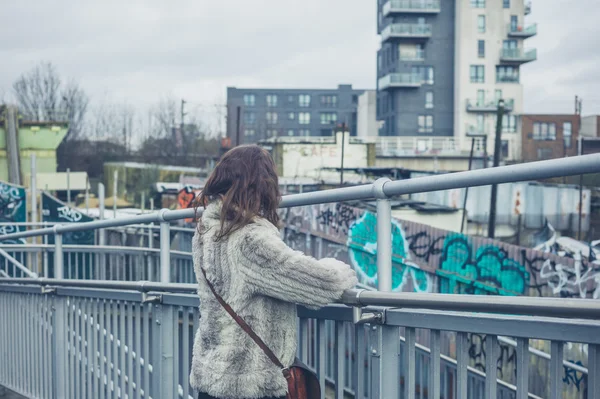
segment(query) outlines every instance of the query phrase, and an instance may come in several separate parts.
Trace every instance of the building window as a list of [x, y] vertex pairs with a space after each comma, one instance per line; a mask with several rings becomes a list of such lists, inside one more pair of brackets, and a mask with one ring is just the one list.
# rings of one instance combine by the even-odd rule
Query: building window
[[277, 124], [278, 118], [278, 116], [276, 112], [267, 112], [266, 114], [266, 118], [267, 124]]
[[310, 113], [306, 112], [301, 112], [299, 113], [298, 114], [298, 118], [299, 124], [310, 124]]
[[485, 56], [485, 41], [483, 40], [478, 40], [478, 57], [480, 58], [484, 58]]
[[518, 67], [514, 66], [509, 66], [501, 65], [496, 67], [496, 83], [519, 83], [519, 71]]
[[572, 123], [570, 122], [564, 122], [563, 125], [563, 135], [565, 148], [571, 148], [572, 130]]
[[255, 95], [253, 94], [245, 94], [243, 98], [244, 100], [244, 105], [247, 106], [254, 106], [255, 104]]
[[288, 103], [292, 104], [293, 102], [294, 104], [295, 98], [296, 97], [292, 95], [288, 95]]
[[322, 137], [333, 136], [333, 129], [331, 128], [327, 128], [329, 129], [320, 129], [320, 136]]
[[424, 59], [424, 49], [422, 44], [409, 45], [401, 44], [399, 47], [399, 59], [407, 61], [418, 61]]
[[534, 122], [533, 127], [533, 140], [556, 140], [556, 127], [555, 123]]
[[474, 8], [485, 8], [485, 0], [471, 0], [471, 6]]
[[502, 127], [502, 131], [505, 132], [509, 132], [511, 133], [516, 132], [517, 127], [516, 124], [516, 116], [514, 115], [505, 115], [507, 114], [503, 115]]
[[411, 72], [413, 75], [417, 75], [421, 77], [421, 83], [424, 84], [434, 84], [434, 71], [432, 66], [414, 66], [411, 68]]
[[503, 0], [503, 8], [508, 9], [506, 8], [510, 8], [510, 0]]
[[244, 119], [243, 119], [245, 124], [254, 124], [256, 121], [256, 116], [255, 112], [251, 111], [244, 111]]
[[335, 124], [337, 121], [337, 114], [333, 112], [324, 112], [320, 114], [320, 122], [322, 125], [325, 124]]
[[310, 130], [306, 129], [300, 129], [298, 132], [299, 136], [302, 136], [307, 137], [311, 135], [310, 132]]
[[484, 83], [485, 79], [484, 74], [484, 66], [482, 65], [471, 65], [470, 68], [470, 82], [473, 83]]
[[433, 116], [431, 115], [419, 115], [418, 118], [418, 132], [421, 133], [432, 133], [433, 131]]
[[309, 107], [310, 105], [310, 95], [302, 94], [304, 95], [299, 95], [298, 98], [299, 106], [302, 107]]
[[326, 107], [337, 107], [337, 99], [338, 101], [337, 95], [322, 95], [320, 98], [321, 102], [321, 106]]
[[510, 26], [511, 33], [512, 32], [516, 32], [518, 29], [518, 16], [514, 15], [511, 15]]
[[551, 159], [553, 155], [552, 153], [552, 149], [550, 148], [538, 148], [537, 151], [538, 159], [541, 160]]
[[269, 129], [266, 131], [267, 137], [277, 137], [278, 135], [278, 131], [275, 129]]
[[276, 107], [277, 105], [278, 100], [277, 95], [271, 94], [266, 96], [266, 102], [268, 107]]
[[499, 101], [499, 100], [503, 98], [502, 95], [502, 90], [495, 89], [495, 101], [496, 105]]
[[358, 95], [354, 94], [353, 96], [352, 94], [352, 103], [354, 104], [358, 104]]
[[247, 137], [253, 137], [255, 134], [255, 130], [253, 129], [245, 129], [244, 131], [244, 135]]
[[288, 115], [288, 120], [293, 121], [295, 118], [295, 113], [293, 112], [289, 112]]
[[502, 140], [501, 143], [501, 155], [503, 159], [508, 159], [509, 157], [509, 141], [507, 140]]
[[486, 31], [486, 20], [485, 15], [479, 15], [478, 18], [478, 33], [485, 33]]
[[431, 109], [434, 107], [433, 100], [433, 91], [427, 91], [425, 95], [425, 108], [427, 109]]
[[287, 132], [288, 136], [294, 136], [294, 131], [293, 129], [289, 129]]

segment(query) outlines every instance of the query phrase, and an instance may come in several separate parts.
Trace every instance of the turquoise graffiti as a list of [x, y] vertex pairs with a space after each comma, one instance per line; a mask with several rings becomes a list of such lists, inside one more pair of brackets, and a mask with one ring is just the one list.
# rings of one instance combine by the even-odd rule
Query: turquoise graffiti
[[[25, 223], [27, 218], [26, 207], [26, 193], [24, 188], [19, 186], [14, 185], [0, 181], [0, 235], [4, 235], [19, 232], [25, 230], [25, 226], [20, 226], [11, 223]], [[17, 239], [15, 240], [5, 240], [4, 244], [25, 244], [25, 239]]]
[[513, 259], [508, 257], [506, 251], [493, 245], [481, 246], [474, 251], [468, 237], [460, 234], [451, 234], [445, 238], [439, 268], [436, 273], [440, 278], [439, 284], [441, 293], [452, 293], [486, 295], [492, 294], [505, 295], [523, 295], [528, 287], [530, 276], [525, 266]]
[[[368, 285], [377, 286], [377, 265], [376, 261], [377, 251], [377, 216], [370, 212], [365, 212], [362, 216], [349, 227], [347, 242], [351, 263], [361, 278], [361, 282]], [[411, 261], [408, 245], [401, 224], [396, 220], [392, 220], [392, 251], [393, 255], [392, 278], [392, 290], [397, 291], [411, 290], [417, 292], [431, 292], [432, 283], [428, 274]]]

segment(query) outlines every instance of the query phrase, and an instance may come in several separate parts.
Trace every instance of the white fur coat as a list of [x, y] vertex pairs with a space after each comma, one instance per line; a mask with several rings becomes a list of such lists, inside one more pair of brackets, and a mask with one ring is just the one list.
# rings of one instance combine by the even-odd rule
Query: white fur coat
[[345, 263], [330, 258], [318, 260], [291, 249], [282, 241], [278, 229], [265, 219], [258, 218], [252, 223], [218, 241], [213, 240], [219, 230], [220, 202], [209, 204], [202, 217], [204, 234], [196, 234], [193, 240], [194, 267], [199, 286], [200, 310], [201, 318], [195, 337], [191, 375], [191, 385], [196, 389], [222, 399], [247, 399], [286, 396], [287, 384], [281, 372], [220, 305], [209, 288], [200, 269], [202, 264], [209, 279], [223, 299], [241, 316], [276, 355], [284, 365], [292, 365], [296, 352], [296, 303], [315, 309], [339, 299], [344, 290], [354, 287], [357, 281], [355, 272]]

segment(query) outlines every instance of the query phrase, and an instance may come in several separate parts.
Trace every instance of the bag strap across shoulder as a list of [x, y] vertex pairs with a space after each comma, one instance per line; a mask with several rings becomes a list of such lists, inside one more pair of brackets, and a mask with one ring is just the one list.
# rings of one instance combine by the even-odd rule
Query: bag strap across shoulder
[[286, 368], [272, 351], [256, 333], [252, 329], [223, 299], [216, 291], [214, 287], [207, 277], [204, 268], [200, 266], [200, 268], [209, 287], [217, 300], [222, 306], [231, 316], [238, 324], [253, 340], [263, 351], [272, 362], [284, 371]]

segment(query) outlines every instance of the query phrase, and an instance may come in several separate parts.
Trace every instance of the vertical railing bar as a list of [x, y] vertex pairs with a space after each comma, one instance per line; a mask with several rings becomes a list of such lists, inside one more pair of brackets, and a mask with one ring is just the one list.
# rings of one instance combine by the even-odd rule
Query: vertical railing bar
[[308, 362], [308, 347], [309, 343], [308, 330], [308, 319], [304, 318], [300, 318], [300, 330], [301, 328], [300, 334], [301, 340], [300, 345], [301, 349], [301, 353], [300, 355], [303, 362]]
[[588, 375], [587, 380], [588, 394], [588, 398], [600, 398], [600, 376], [600, 355], [600, 345], [596, 344], [588, 344]]
[[83, 317], [81, 310], [81, 298], [73, 298], [74, 312], [73, 316], [74, 324], [74, 328], [75, 344], [74, 348], [75, 358], [75, 380], [76, 378], [74, 395], [75, 397], [81, 395], [82, 378], [81, 374], [82, 354], [82, 345], [83, 341], [82, 337], [81, 328], [82, 317]]
[[[166, 363], [167, 372], [171, 379], [172, 383], [172, 387], [170, 388], [172, 397], [178, 397], [179, 377], [179, 365], [180, 361], [179, 354], [179, 313], [181, 309], [179, 307], [169, 306], [166, 314], [167, 318], [161, 326], [161, 329], [167, 329], [169, 337], [171, 341], [171, 354], [163, 352], [163, 358], [160, 360]], [[169, 367], [169, 363], [172, 363], [172, 367]], [[173, 360], [169, 361], [169, 356]], [[165, 372], [165, 368], [163, 368], [163, 373]]]
[[91, 398], [93, 394], [92, 388], [93, 386], [94, 358], [93, 347], [93, 343], [95, 331], [94, 325], [91, 323], [95, 323], [95, 319], [93, 316], [93, 299], [89, 298], [86, 302], [87, 323], [86, 326], [87, 350], [87, 397]]
[[364, 398], [365, 385], [364, 381], [365, 373], [364, 362], [365, 364], [365, 326], [361, 324], [354, 325], [355, 333], [354, 337], [355, 341], [354, 345], [355, 351], [355, 357], [356, 359], [354, 373], [355, 386], [354, 387], [356, 399], [360, 399]]
[[134, 308], [135, 304], [131, 301], [128, 305], [127, 320], [127, 346], [128, 350], [127, 365], [127, 395], [128, 399], [133, 399], [133, 390], [134, 374], [133, 361], [134, 341], [133, 324]]
[[48, 326], [47, 322], [48, 314], [48, 296], [42, 296], [42, 305], [40, 329], [42, 337], [42, 364], [40, 369], [42, 376], [42, 392], [45, 398], [50, 398], [50, 390], [48, 380], [48, 373], [50, 369], [48, 359], [48, 352], [50, 348], [48, 337]]
[[144, 331], [142, 335], [145, 337], [143, 344], [144, 376], [144, 397], [148, 399], [150, 398], [150, 373], [149, 369], [150, 359], [149, 351], [150, 327], [151, 322], [150, 315], [150, 308], [151, 304], [143, 306], [143, 311], [144, 315], [143, 319], [144, 325]]
[[106, 334], [105, 338], [106, 344], [106, 353], [107, 357], [106, 366], [106, 380], [107, 398], [113, 398], [112, 389], [112, 385], [111, 376], [113, 360], [112, 359], [112, 353], [113, 349], [112, 344], [111, 335], [113, 328], [112, 322], [113, 302], [114, 301], [110, 300], [106, 303], [105, 309], [106, 315]]
[[38, 397], [41, 396], [40, 383], [41, 385], [41, 377], [39, 373], [39, 369], [41, 364], [41, 352], [39, 347], [41, 339], [41, 335], [38, 328], [39, 322], [39, 312], [41, 305], [41, 296], [35, 295], [31, 295], [30, 300], [31, 300], [30, 307], [32, 318], [32, 329], [34, 334], [33, 341], [34, 362], [33, 367], [33, 371], [34, 385], [33, 394]]
[[440, 366], [441, 345], [440, 338], [440, 330], [430, 330], [430, 353], [431, 359], [430, 363], [429, 378], [430, 376], [428, 392], [429, 398], [440, 399], [440, 375], [441, 371]]
[[[563, 383], [562, 379], [563, 375], [563, 356], [564, 358], [563, 342], [557, 341], [551, 341], [550, 377], [550, 394], [549, 399], [558, 399], [563, 397], [562, 393], [563, 389]], [[588, 374], [588, 378], [600, 378], [600, 375]]]
[[53, 345], [55, 365], [52, 369], [53, 373], [52, 381], [55, 383], [55, 398], [66, 398], [68, 394], [66, 383], [67, 373], [67, 319], [66, 315], [67, 309], [67, 301], [65, 297], [61, 299], [56, 299], [54, 307], [54, 320], [55, 320], [53, 333], [54, 345]]
[[71, 297], [67, 297], [66, 302], [68, 306], [67, 317], [67, 325], [66, 330], [67, 336], [69, 361], [68, 368], [68, 379], [70, 383], [68, 393], [68, 397], [75, 399], [75, 363], [75, 358], [74, 360], [75, 352], [74, 347], [75, 343], [74, 334], [74, 321], [73, 323], [74, 312], [72, 311], [73, 303], [72, 304], [73, 298]]
[[141, 346], [142, 348], [141, 342], [143, 330], [142, 329], [143, 324], [142, 319], [142, 315], [141, 310], [144, 305], [140, 303], [135, 305], [135, 320], [136, 330], [134, 335], [135, 339], [135, 373], [136, 395], [137, 398], [141, 398], [142, 380], [142, 365], [141, 361], [142, 357]]
[[465, 398], [467, 395], [467, 380], [468, 374], [467, 370], [468, 362], [468, 338], [467, 333], [463, 332], [457, 332], [456, 337], [457, 365], [457, 377], [456, 381], [457, 393], [457, 398]]
[[125, 309], [126, 305], [125, 301], [121, 301], [119, 307], [119, 313], [120, 325], [118, 337], [119, 337], [120, 363], [119, 361], [120, 381], [120, 398], [125, 398], [126, 392], [126, 371], [127, 373], [126, 364], [126, 339], [127, 335], [125, 329]]
[[335, 377], [335, 381], [336, 399], [344, 399], [344, 374], [345, 352], [345, 346], [346, 338], [344, 332], [344, 322], [340, 321], [335, 321], [335, 334], [336, 338], [335, 342], [336, 354]]
[[325, 320], [319, 318], [317, 322], [318, 346], [318, 355], [317, 366], [316, 368], [319, 379], [320, 386], [322, 386], [321, 399], [325, 399], [325, 376], [326, 372], [325, 361], [325, 354], [327, 349], [326, 344], [326, 333]]
[[405, 386], [404, 389], [405, 395], [405, 399], [415, 399], [415, 380], [416, 358], [416, 350], [415, 346], [416, 342], [416, 336], [415, 329], [407, 327], [405, 330], [405, 341], [406, 363], [404, 375]]
[[[184, 306], [182, 314], [183, 324], [182, 339], [183, 343], [182, 348], [182, 359], [183, 363], [182, 374], [183, 379], [182, 383], [183, 393], [183, 398], [188, 399], [189, 395], [189, 390], [190, 386], [189, 382], [190, 366], [191, 357], [190, 359], [189, 341], [190, 317], [190, 308]], [[177, 381], [177, 374], [175, 378]]]
[[488, 334], [486, 335], [485, 350], [486, 355], [485, 364], [485, 369], [486, 373], [485, 380], [485, 399], [496, 399], [497, 393], [497, 366], [498, 350], [497, 335]]
[[111, 341], [113, 350], [112, 373], [112, 388], [113, 392], [112, 394], [114, 398], [118, 398], [119, 384], [118, 376], [119, 362], [119, 352], [117, 340], [118, 336], [118, 311], [120, 307], [121, 301], [114, 301], [113, 306], [111, 312]]
[[28, 293], [25, 298], [26, 311], [24, 315], [26, 319], [26, 335], [28, 344], [26, 345], [27, 349], [27, 377], [28, 381], [27, 385], [28, 389], [26, 391], [28, 394], [33, 396], [35, 393], [35, 381], [33, 381], [34, 375], [34, 364], [36, 361], [36, 353], [34, 353], [34, 341], [38, 339], [35, 335], [35, 330], [33, 324], [33, 315], [34, 315], [32, 299], [33, 295]]
[[529, 340], [526, 338], [517, 338], [517, 347], [516, 351], [517, 359], [516, 369], [517, 381], [517, 392], [516, 399], [528, 399], [528, 393], [529, 389], [528, 385], [529, 379]]

